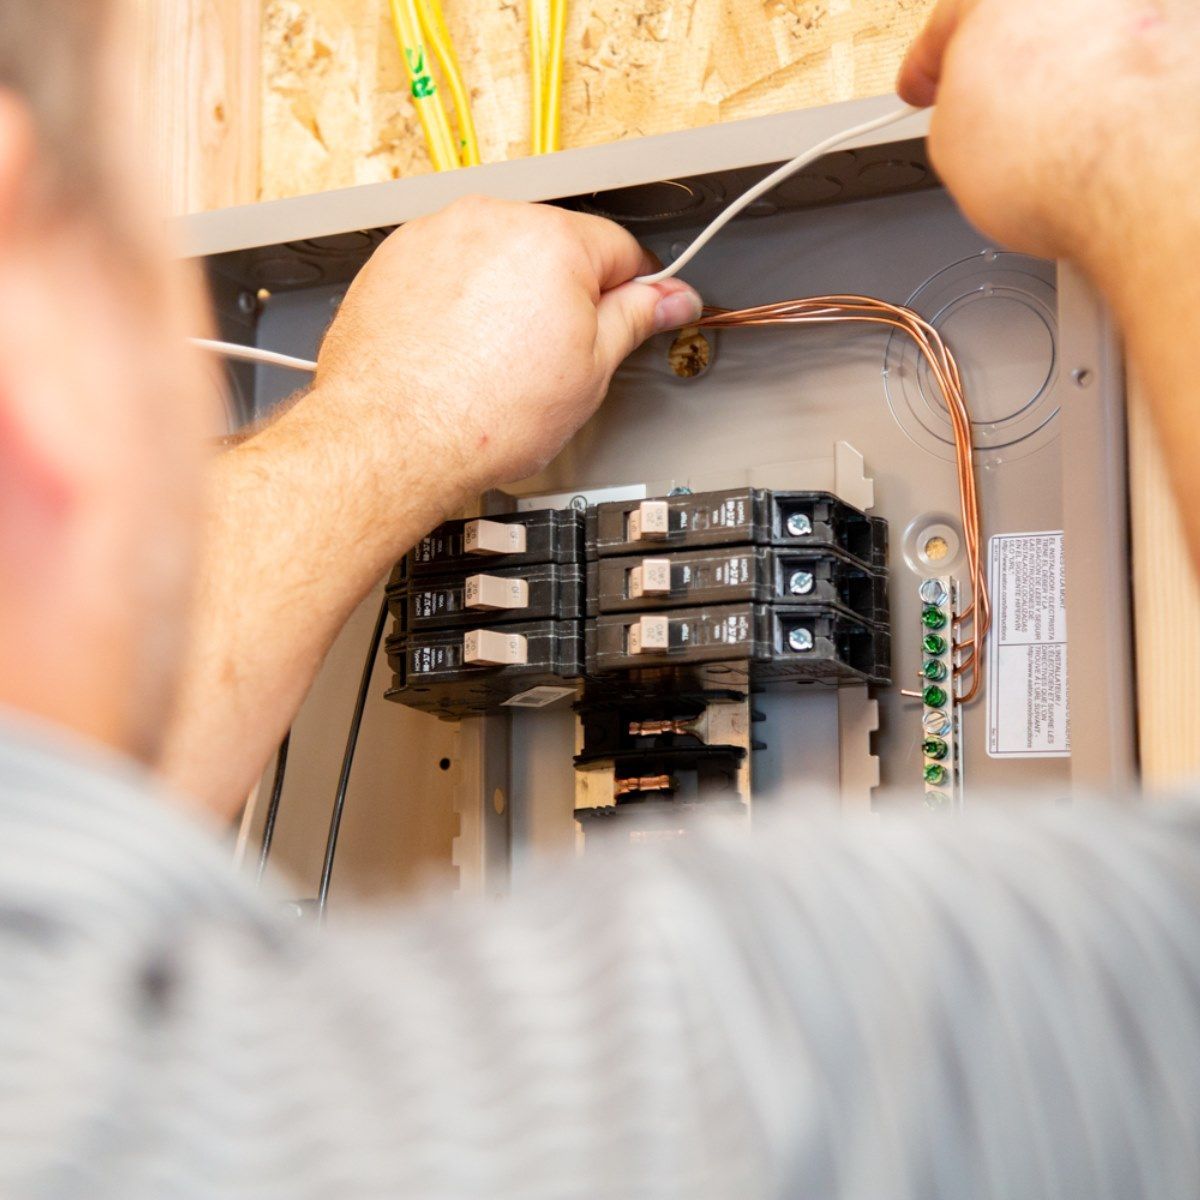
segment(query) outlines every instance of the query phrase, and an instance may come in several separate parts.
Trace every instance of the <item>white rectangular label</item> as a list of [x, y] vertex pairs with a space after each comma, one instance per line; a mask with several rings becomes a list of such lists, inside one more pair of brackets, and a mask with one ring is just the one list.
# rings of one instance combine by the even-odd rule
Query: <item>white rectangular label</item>
[[550, 508], [580, 507], [579, 500], [591, 504], [621, 500], [646, 498], [648, 488], [644, 485], [624, 485], [601, 488], [586, 489], [580, 492], [546, 493], [521, 497], [517, 498], [516, 511], [521, 512]]
[[993, 608], [993, 625], [989, 640], [987, 689], [989, 733], [988, 752], [991, 757], [1040, 758], [1070, 757], [1067, 675], [1067, 640], [1062, 532], [994, 535], [990, 542], [990, 586]]
[[571, 687], [538, 686], [504, 700], [502, 705], [529, 708], [539, 708], [548, 706], [566, 697], [575, 695], [575, 689]]

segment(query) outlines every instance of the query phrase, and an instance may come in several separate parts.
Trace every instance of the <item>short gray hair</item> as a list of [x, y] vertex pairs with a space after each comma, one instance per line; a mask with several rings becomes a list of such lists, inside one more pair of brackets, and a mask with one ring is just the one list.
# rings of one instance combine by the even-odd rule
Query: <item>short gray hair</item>
[[112, 24], [113, 0], [0, 0], [0, 88], [16, 95], [28, 105], [36, 125], [39, 144], [57, 196], [75, 200], [94, 195], [102, 180], [102, 152], [99, 145], [102, 65], [101, 43], [105, 40]]

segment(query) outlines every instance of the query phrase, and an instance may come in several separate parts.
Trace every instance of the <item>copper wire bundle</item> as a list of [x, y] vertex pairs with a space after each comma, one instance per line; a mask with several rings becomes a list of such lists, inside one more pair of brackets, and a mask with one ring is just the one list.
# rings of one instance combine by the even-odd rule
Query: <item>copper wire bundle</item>
[[786, 301], [738, 310], [706, 309], [699, 326], [713, 329], [758, 326], [858, 323], [884, 326], [911, 336], [934, 376], [951, 420], [971, 601], [954, 615], [953, 634], [959, 702], [966, 703], [976, 698], [983, 680], [983, 643], [990, 626], [991, 608], [981, 552], [982, 528], [973, 459], [972, 429], [961, 374], [954, 356], [938, 332], [914, 310], [868, 297], [849, 295], [833, 295]]

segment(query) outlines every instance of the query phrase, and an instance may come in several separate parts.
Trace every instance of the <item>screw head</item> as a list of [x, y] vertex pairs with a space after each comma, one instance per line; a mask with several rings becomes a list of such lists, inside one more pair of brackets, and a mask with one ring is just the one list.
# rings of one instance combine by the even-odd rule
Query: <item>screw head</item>
[[578, 512], [586, 512], [588, 505], [587, 499], [582, 495], [575, 495], [570, 502], [570, 508]]
[[808, 515], [803, 513], [791, 513], [786, 520], [786, 531], [791, 536], [797, 537], [806, 536], [812, 533], [812, 522]]
[[924, 713], [923, 722], [924, 730], [931, 735], [943, 738], [949, 735], [951, 728], [951, 721], [949, 715], [942, 710], [932, 709]]
[[258, 300], [254, 293], [247, 290], [239, 291], [237, 299], [237, 306], [240, 312], [246, 315], [250, 315], [256, 312], [258, 307]]
[[939, 607], [932, 605], [927, 605], [923, 608], [921, 618], [922, 624], [926, 629], [935, 631], [943, 628], [948, 624], [948, 619], [944, 611]]
[[788, 632], [788, 644], [790, 649], [795, 652], [808, 652], [813, 650], [815, 643], [814, 636], [811, 629], [804, 627], [797, 627]]
[[940, 761], [946, 758], [949, 752], [948, 745], [942, 738], [930, 737], [924, 740], [922, 746], [923, 753], [929, 758]]
[[788, 583], [788, 592], [793, 595], [809, 595], [813, 590], [816, 583], [812, 572], [801, 570], [797, 570], [790, 575]]
[[919, 590], [920, 597], [925, 604], [939, 606], [944, 605], [949, 598], [947, 588], [941, 580], [936, 578], [931, 578], [923, 581]]

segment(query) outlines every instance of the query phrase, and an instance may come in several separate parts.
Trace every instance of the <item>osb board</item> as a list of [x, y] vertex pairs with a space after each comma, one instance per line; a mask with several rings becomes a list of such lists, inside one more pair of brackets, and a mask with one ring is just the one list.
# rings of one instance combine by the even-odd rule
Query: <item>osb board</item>
[[[890, 92], [904, 49], [934, 4], [927, 0], [571, 0], [566, 41], [563, 100], [563, 144], [583, 146]], [[264, 9], [261, 195], [270, 199], [395, 178], [431, 170], [390, 27], [387, 0], [266, 0]], [[484, 161], [496, 161], [527, 154], [529, 98], [526, 0], [442, 0], [473, 102]]]

